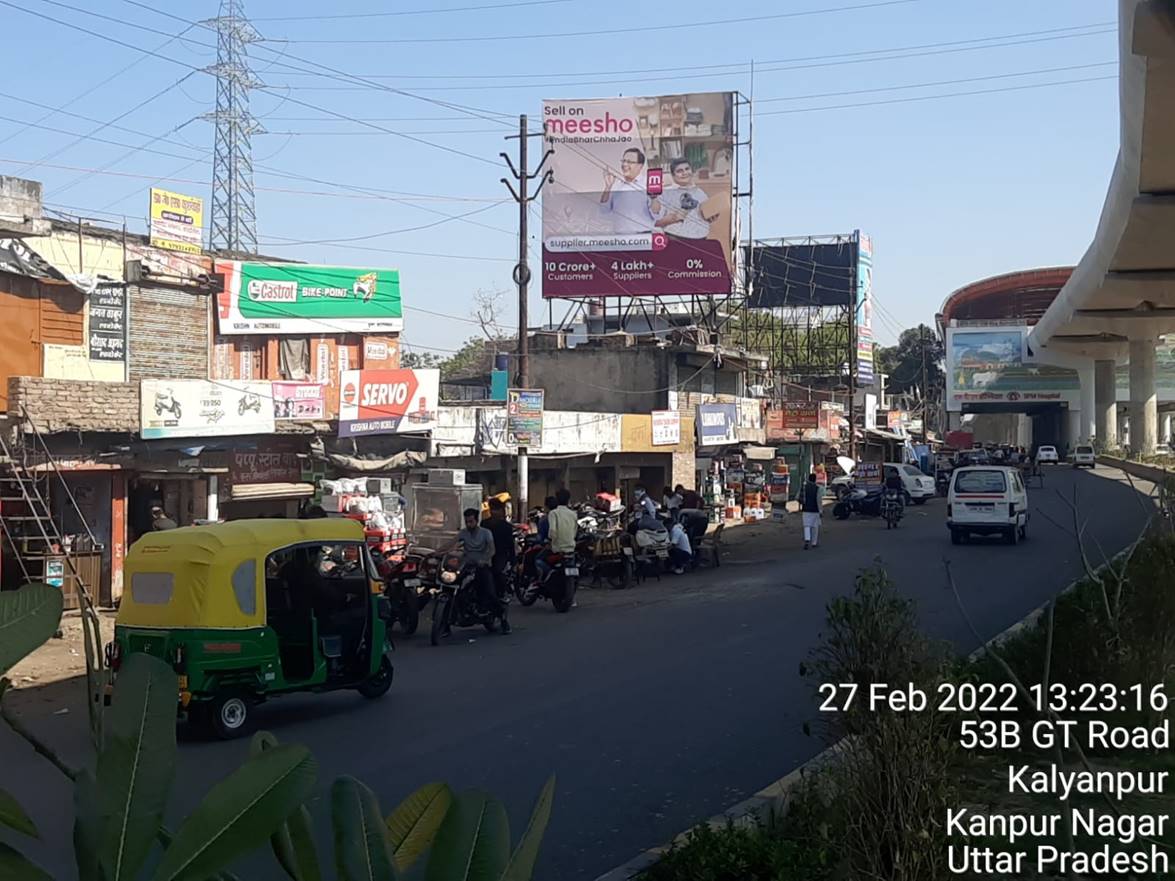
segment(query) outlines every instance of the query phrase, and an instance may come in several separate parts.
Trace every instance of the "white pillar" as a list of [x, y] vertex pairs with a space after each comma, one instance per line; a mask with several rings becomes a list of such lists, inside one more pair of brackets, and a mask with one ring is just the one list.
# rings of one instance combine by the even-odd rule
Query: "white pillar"
[[218, 493], [218, 475], [214, 474], [210, 474], [207, 478], [207, 509], [206, 516], [209, 521], [215, 521], [219, 520]]
[[1116, 402], [1116, 376], [1114, 359], [1094, 361], [1094, 385], [1095, 435], [1099, 448], [1104, 450], [1118, 448], [1118, 418]]
[[1160, 440], [1163, 443], [1170, 444], [1172, 435], [1172, 414], [1170, 413], [1163, 414], [1162, 429]]
[[1078, 370], [1080, 385], [1080, 408], [1077, 435], [1071, 438], [1071, 446], [1080, 443], [1090, 443], [1094, 437], [1096, 428], [1094, 416], [1095, 406], [1094, 402], [1096, 384], [1094, 364], [1091, 360]]
[[1156, 361], [1155, 342], [1152, 338], [1129, 341], [1130, 413], [1130, 438], [1132, 451], [1146, 455], [1153, 454], [1156, 445], [1157, 425]]

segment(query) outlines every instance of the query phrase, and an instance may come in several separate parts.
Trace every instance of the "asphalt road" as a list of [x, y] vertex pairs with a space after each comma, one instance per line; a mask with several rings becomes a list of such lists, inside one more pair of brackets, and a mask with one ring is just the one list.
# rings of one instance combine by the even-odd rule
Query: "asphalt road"
[[[1076, 473], [1061, 466], [1047, 470], [1044, 489], [1030, 488], [1029, 540], [1015, 547], [992, 541], [952, 547], [945, 529], [943, 500], [912, 508], [896, 533], [875, 520], [827, 523], [821, 548], [803, 553], [796, 524], [746, 526], [720, 571], [666, 579], [624, 592], [586, 591], [572, 614], [556, 615], [547, 604], [513, 611], [511, 637], [462, 630], [444, 647], [430, 648], [425, 634], [397, 642], [397, 681], [385, 699], [369, 703], [352, 694], [283, 698], [260, 709], [258, 722], [283, 740], [307, 744], [318, 758], [323, 789], [337, 774], [354, 774], [376, 789], [386, 809], [425, 781], [444, 780], [457, 788], [484, 787], [507, 803], [515, 839], [546, 776], [559, 775], [555, 807], [536, 877], [585, 881], [739, 801], [786, 773], [823, 747], [802, 733], [802, 723], [815, 714], [812, 696], [797, 667], [817, 641], [828, 599], [851, 590], [854, 573], [879, 557], [904, 594], [915, 599], [925, 628], [966, 651], [976, 644], [945, 584], [942, 560], [949, 559], [973, 623], [987, 639], [1016, 621], [1081, 574], [1068, 504], [1076, 487], [1091, 546], [1112, 554], [1136, 538], [1145, 517], [1143, 499], [1117, 472]], [[18, 796], [47, 834], [45, 845], [29, 849], [62, 878], [69, 877], [69, 793], [25, 746], [0, 729], [0, 784]], [[247, 743], [183, 743], [173, 802], [177, 815], [190, 809], [210, 786], [245, 757]], [[84, 708], [74, 702], [68, 715], [52, 715], [55, 704], [43, 701], [22, 709], [28, 724], [70, 756], [81, 757]]]

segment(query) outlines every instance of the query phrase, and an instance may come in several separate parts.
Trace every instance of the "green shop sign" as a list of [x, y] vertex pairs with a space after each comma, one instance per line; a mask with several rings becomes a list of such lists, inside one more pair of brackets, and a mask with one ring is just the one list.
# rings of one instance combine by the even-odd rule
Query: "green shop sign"
[[225, 275], [225, 288], [218, 298], [218, 326], [221, 334], [322, 334], [400, 332], [403, 327], [402, 308], [398, 270], [324, 266], [303, 264], [218, 261], [215, 270]]

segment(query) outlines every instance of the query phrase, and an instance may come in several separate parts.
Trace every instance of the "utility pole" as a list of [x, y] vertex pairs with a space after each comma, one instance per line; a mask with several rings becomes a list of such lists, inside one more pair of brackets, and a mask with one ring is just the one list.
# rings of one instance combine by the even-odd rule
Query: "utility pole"
[[929, 427], [928, 419], [929, 415], [929, 407], [926, 352], [926, 329], [924, 324], [919, 324], [921, 356], [922, 421], [924, 440], [926, 438]]
[[[553, 177], [553, 172], [541, 170], [554, 151], [547, 151], [533, 173], [528, 171], [528, 139], [533, 135], [528, 130], [528, 116], [522, 113], [519, 118], [519, 134], [506, 139], [519, 138], [518, 166], [516, 168], [508, 153], [500, 153], [518, 184], [517, 191], [506, 177], [501, 178], [519, 207], [519, 250], [518, 261], [513, 271], [513, 277], [518, 289], [519, 326], [517, 356], [518, 363], [515, 378], [516, 388], [527, 389], [530, 383], [528, 341], [528, 285], [531, 275], [528, 263], [528, 215], [531, 202], [538, 197], [544, 183]], [[529, 480], [528, 449], [520, 445], [517, 456], [518, 484], [518, 504], [514, 512], [519, 521], [524, 522], [528, 512]], [[530, 195], [528, 183], [536, 179], [540, 179], [534, 193]]]

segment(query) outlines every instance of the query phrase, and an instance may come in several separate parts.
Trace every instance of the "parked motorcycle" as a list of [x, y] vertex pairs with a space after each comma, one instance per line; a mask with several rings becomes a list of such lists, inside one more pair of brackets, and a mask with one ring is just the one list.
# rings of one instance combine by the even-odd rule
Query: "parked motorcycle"
[[377, 569], [384, 581], [384, 593], [390, 602], [394, 621], [399, 623], [402, 633], [407, 636], [415, 633], [418, 628], [421, 605], [420, 592], [422, 581], [420, 577], [420, 565], [423, 558], [419, 555], [407, 554], [397, 562], [390, 560], [377, 550], [372, 549], [371, 554]]
[[835, 503], [832, 510], [833, 517], [839, 520], [846, 520], [852, 515], [875, 517], [881, 515], [882, 491], [878, 486], [867, 489], [853, 486], [844, 496]]
[[440, 565], [432, 615], [430, 642], [435, 647], [452, 627], [470, 627], [480, 625], [488, 632], [494, 632], [497, 628], [498, 611], [482, 607], [476, 586], [477, 564], [464, 562], [458, 553], [449, 553], [444, 555]]
[[155, 395], [154, 407], [156, 415], [160, 416], [164, 411], [172, 413], [177, 420], [181, 418], [181, 406], [179, 402], [175, 397], [172, 388], [165, 391], [157, 391]]
[[647, 518], [638, 522], [636, 531], [631, 535], [634, 562], [638, 576], [645, 574], [650, 570], [659, 577], [668, 564], [671, 543], [668, 530], [661, 523], [654, 529]]

